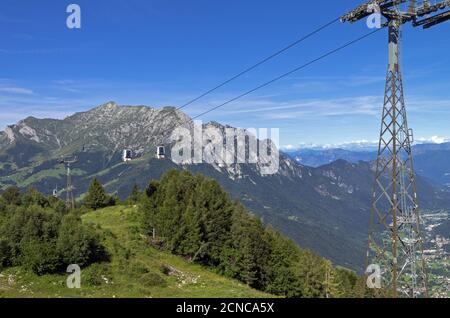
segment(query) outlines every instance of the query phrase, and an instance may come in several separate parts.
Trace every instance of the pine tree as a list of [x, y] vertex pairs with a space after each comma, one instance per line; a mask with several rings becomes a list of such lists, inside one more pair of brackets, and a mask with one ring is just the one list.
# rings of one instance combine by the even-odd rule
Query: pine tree
[[232, 246], [238, 251], [236, 263], [237, 273], [237, 278], [250, 286], [258, 288], [262, 288], [262, 282], [260, 278], [263, 276], [266, 269], [266, 264], [269, 254], [269, 247], [264, 238], [264, 228], [259, 220], [249, 215], [241, 204], [236, 204], [234, 209], [231, 230]]
[[365, 276], [360, 277], [354, 272], [350, 270], [343, 268], [338, 267], [333, 269], [334, 275], [334, 280], [339, 284], [338, 293], [339, 291], [338, 297], [343, 297], [347, 298], [354, 297], [360, 298], [365, 297], [370, 297], [370, 295], [364, 295], [365, 286]]
[[180, 243], [180, 253], [187, 256], [190, 256], [193, 260], [201, 258], [201, 249], [206, 247], [204, 242], [202, 242], [202, 237], [200, 219], [191, 197], [185, 212], [182, 217], [183, 235], [182, 241]]
[[110, 198], [105, 191], [101, 183], [95, 178], [94, 178], [91, 183], [90, 185], [84, 202], [85, 206], [94, 210], [108, 206], [110, 203]]
[[302, 282], [304, 279], [299, 276], [299, 271], [301, 256], [298, 249], [292, 241], [284, 238], [278, 233], [272, 230], [267, 230], [265, 239], [268, 243], [270, 247], [270, 255], [268, 258], [267, 272], [263, 278], [263, 282], [266, 291], [278, 295], [284, 295], [288, 297], [304, 297]]
[[213, 266], [217, 266], [221, 263], [222, 255], [222, 249], [230, 244], [230, 230], [232, 222], [231, 218], [234, 206], [227, 194], [216, 181], [209, 179], [203, 177], [195, 196], [195, 204], [200, 214], [200, 219], [201, 217], [205, 241], [209, 243], [205, 249], [205, 253], [208, 259], [207, 263]]
[[14, 205], [20, 205], [21, 203], [21, 194], [19, 188], [15, 186], [10, 186], [12, 187], [8, 187], [2, 194], [2, 197], [5, 201], [7, 204]]
[[133, 204], [137, 204], [140, 200], [141, 196], [141, 193], [137, 184], [134, 184], [134, 185], [130, 194], [127, 200], [127, 203], [133, 205]]
[[151, 198], [157, 191], [159, 186], [159, 182], [154, 180], [151, 180], [149, 184], [145, 190], [145, 193], [147, 197]]
[[325, 292], [325, 297], [328, 298], [339, 298], [343, 296], [344, 294], [343, 288], [342, 288], [340, 280], [336, 272], [333, 268], [331, 262], [327, 261], [326, 261], [324, 265], [325, 269], [325, 278], [324, 282]]

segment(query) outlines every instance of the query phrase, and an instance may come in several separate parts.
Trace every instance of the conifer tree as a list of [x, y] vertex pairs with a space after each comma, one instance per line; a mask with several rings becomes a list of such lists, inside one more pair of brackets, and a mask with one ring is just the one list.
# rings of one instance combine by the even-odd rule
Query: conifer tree
[[215, 266], [219, 265], [222, 257], [221, 253], [223, 248], [229, 245], [230, 241], [230, 230], [232, 221], [231, 217], [234, 206], [226, 193], [221, 188], [219, 184], [211, 179], [203, 178], [195, 196], [196, 206], [201, 214], [202, 221], [202, 225], [204, 229], [205, 240], [210, 244], [205, 248], [209, 264]]
[[134, 185], [130, 194], [127, 200], [127, 203], [130, 204], [134, 204], [138, 203], [141, 197], [141, 193], [137, 184], [134, 184]]
[[180, 243], [180, 253], [189, 256], [193, 259], [195, 256], [195, 259], [201, 258], [201, 249], [205, 247], [205, 243], [202, 241], [202, 237], [200, 219], [199, 215], [193, 203], [192, 197], [189, 202], [185, 212], [182, 218], [182, 227], [183, 237]]
[[105, 191], [101, 183], [95, 178], [94, 178], [91, 183], [90, 185], [84, 201], [85, 206], [94, 210], [108, 206], [110, 203], [110, 198], [106, 192]]
[[339, 279], [339, 277], [337, 277], [336, 273], [332, 266], [331, 262], [327, 261], [325, 263], [324, 261], [325, 275], [324, 285], [325, 289], [325, 297], [328, 298], [338, 298], [343, 297], [344, 293], [341, 287], [341, 283]]
[[238, 252], [238, 257], [236, 261], [237, 273], [237, 278], [249, 285], [253, 287], [261, 287], [262, 283], [260, 279], [264, 274], [265, 266], [268, 256], [268, 246], [263, 237], [264, 230], [259, 220], [247, 214], [244, 207], [240, 204], [236, 204], [233, 214], [231, 233], [232, 245]]
[[21, 201], [21, 194], [19, 188], [15, 186], [10, 186], [12, 187], [8, 187], [2, 194], [2, 197], [5, 201], [7, 204], [14, 205], [20, 205]]

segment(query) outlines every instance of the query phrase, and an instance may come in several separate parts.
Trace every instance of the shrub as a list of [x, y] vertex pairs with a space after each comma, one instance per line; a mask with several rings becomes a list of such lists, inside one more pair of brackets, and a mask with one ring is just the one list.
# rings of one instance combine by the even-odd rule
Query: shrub
[[10, 265], [11, 251], [7, 241], [5, 239], [1, 239], [0, 237], [0, 270]]
[[37, 241], [29, 241], [21, 244], [21, 265], [25, 268], [31, 270], [36, 274], [40, 275], [48, 273], [52, 273], [58, 271], [61, 267], [60, 257], [56, 249], [56, 245], [55, 241], [49, 241], [45, 242]]
[[32, 188], [29, 188], [23, 195], [22, 193], [21, 202], [23, 206], [29, 206], [36, 205], [44, 208], [50, 206], [50, 203], [48, 199], [42, 194], [38, 191]]
[[85, 284], [89, 286], [99, 286], [103, 284], [112, 282], [112, 277], [109, 265], [104, 263], [95, 263], [86, 268], [81, 270], [81, 285]]
[[[8, 244], [11, 249], [11, 261], [12, 265], [22, 265], [26, 244], [29, 242], [34, 242], [38, 244], [42, 242], [54, 242], [56, 238], [60, 221], [60, 218], [57, 214], [47, 211], [40, 207], [36, 206], [26, 207], [19, 207], [14, 209], [10, 212], [11, 216], [6, 221], [1, 230], [0, 237], [8, 241]], [[34, 258], [29, 254], [32, 252], [27, 250], [28, 258]]]
[[142, 194], [139, 189], [139, 188], [135, 183], [130, 194], [126, 201], [129, 205], [133, 205], [138, 203], [140, 200]]
[[170, 267], [168, 267], [168, 266], [164, 264], [160, 266], [160, 270], [162, 274], [163, 273], [165, 275], [169, 275], [171, 271]]
[[148, 273], [147, 273], [142, 276], [140, 281], [142, 282], [144, 286], [149, 287], [166, 287], [167, 285], [167, 283], [162, 277], [155, 273], [150, 273], [152, 272]]
[[19, 188], [15, 186], [10, 186], [12, 187], [8, 187], [2, 194], [2, 197], [5, 201], [7, 204], [14, 205], [20, 205], [21, 201], [21, 194]]
[[148, 267], [144, 264], [140, 262], [134, 261], [133, 263], [132, 261], [126, 269], [127, 273], [128, 273], [139, 278], [143, 275], [149, 272], [149, 271]]
[[105, 251], [99, 242], [100, 240], [98, 236], [92, 228], [82, 224], [81, 219], [77, 216], [73, 214], [69, 214], [63, 218], [59, 231], [56, 247], [61, 256], [61, 260], [65, 265], [72, 264], [77, 264], [80, 266], [84, 266], [98, 260], [104, 260], [106, 255]]
[[9, 211], [4, 216], [0, 215], [0, 267], [11, 266], [22, 266], [33, 271], [38, 275], [60, 271], [70, 264], [76, 264], [83, 266], [99, 261], [108, 259], [106, 253], [95, 230], [89, 226], [83, 225], [78, 215], [70, 214], [63, 217], [61, 213], [56, 212], [49, 207], [45, 208], [34, 204], [30, 206], [8, 206]]

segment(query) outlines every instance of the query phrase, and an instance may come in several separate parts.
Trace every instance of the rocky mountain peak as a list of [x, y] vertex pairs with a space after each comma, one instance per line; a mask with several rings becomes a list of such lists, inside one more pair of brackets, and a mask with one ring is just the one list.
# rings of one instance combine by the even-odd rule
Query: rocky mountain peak
[[143, 105], [136, 106], [120, 105], [113, 101], [103, 104], [84, 112], [78, 112], [62, 120], [54, 119], [40, 119], [29, 117], [20, 121], [16, 124], [9, 126], [4, 132], [0, 132], [0, 151], [11, 146], [19, 141], [32, 144], [38, 143], [49, 152], [50, 157], [52, 153], [71, 152], [81, 149], [85, 149], [115, 153], [125, 148], [140, 153], [153, 148], [159, 144], [168, 142], [172, 130], [179, 126], [190, 127], [192, 123], [190, 117], [174, 107], [169, 106], [161, 108], [155, 108]]
[[114, 101], [110, 101], [106, 103], [97, 107], [97, 109], [101, 109], [108, 110], [116, 109], [120, 106]]

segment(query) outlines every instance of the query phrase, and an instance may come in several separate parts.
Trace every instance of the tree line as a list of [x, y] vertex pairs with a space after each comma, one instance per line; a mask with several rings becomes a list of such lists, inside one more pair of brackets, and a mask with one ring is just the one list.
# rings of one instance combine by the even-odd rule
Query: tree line
[[168, 172], [158, 181], [152, 181], [145, 190], [140, 200], [143, 227], [156, 245], [175, 254], [183, 256], [191, 261], [207, 266], [226, 276], [236, 279], [254, 288], [274, 294], [290, 297], [350, 297], [363, 296], [362, 277], [351, 271], [341, 268], [334, 268], [331, 263], [308, 250], [299, 248], [295, 243], [272, 229], [265, 227], [258, 218], [250, 214], [242, 204], [231, 199], [216, 181], [201, 175], [194, 175], [185, 171], [172, 170]]
[[117, 204], [138, 205], [142, 229], [148, 236], [151, 243], [158, 248], [163, 249], [209, 268], [223, 275], [240, 281], [253, 288], [273, 294], [291, 297], [364, 297], [363, 278], [345, 268], [336, 268], [327, 260], [308, 250], [299, 248], [295, 243], [269, 227], [264, 226], [260, 219], [250, 213], [240, 202], [231, 199], [216, 181], [201, 175], [194, 175], [185, 171], [171, 170], [163, 175], [159, 181], [152, 180], [142, 193], [135, 184], [127, 201], [122, 202], [116, 197], [108, 194], [97, 179], [93, 179], [79, 209], [67, 211], [64, 202], [52, 196], [47, 197], [32, 188], [22, 193], [15, 187], [10, 187], [0, 195], [0, 267], [21, 266], [38, 274], [53, 273], [64, 270], [69, 263], [84, 266], [109, 259], [102, 243], [100, 230], [82, 223], [80, 215], [85, 212]]
[[101, 243], [101, 235], [99, 231], [91, 226], [82, 223], [79, 211], [67, 211], [64, 202], [52, 196], [48, 197], [31, 188], [22, 193], [17, 187], [10, 187], [3, 192], [0, 197], [0, 269], [12, 266], [21, 266], [39, 275], [44, 274], [65, 271], [69, 264], [77, 264], [82, 267], [95, 262], [107, 259], [107, 254]]

